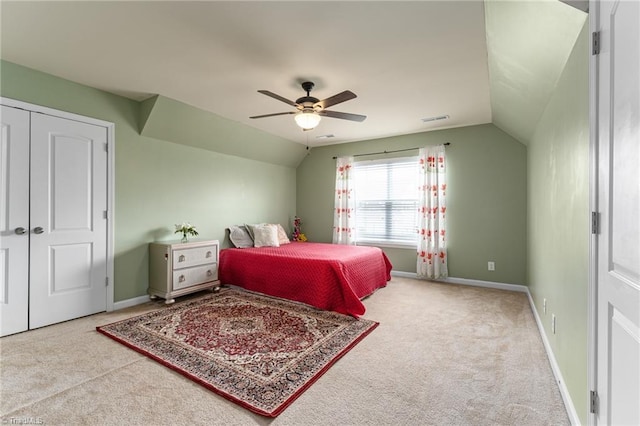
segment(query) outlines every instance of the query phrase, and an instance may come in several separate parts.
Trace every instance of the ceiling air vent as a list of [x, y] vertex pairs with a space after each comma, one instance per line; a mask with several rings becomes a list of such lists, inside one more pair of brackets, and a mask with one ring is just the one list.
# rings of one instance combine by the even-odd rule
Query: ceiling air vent
[[426, 123], [426, 122], [430, 122], [435, 121], [444, 120], [449, 118], [449, 115], [440, 115], [442, 116], [438, 116], [423, 118], [422, 121]]
[[316, 139], [328, 139], [336, 137], [332, 134], [325, 134], [327, 135], [322, 135], [316, 136]]

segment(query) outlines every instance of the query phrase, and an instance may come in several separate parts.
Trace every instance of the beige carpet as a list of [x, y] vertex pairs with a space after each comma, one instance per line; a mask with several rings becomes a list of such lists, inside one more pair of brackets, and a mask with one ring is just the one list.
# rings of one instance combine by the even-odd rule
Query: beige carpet
[[354, 348], [276, 419], [263, 418], [233, 404], [176, 373], [96, 332], [94, 327], [162, 307], [162, 302], [153, 302], [108, 314], [100, 314], [0, 339], [0, 421], [5, 424], [29, 421], [52, 425], [188, 425], [206, 424], [227, 425], [517, 425], [564, 425], [569, 423], [525, 294], [488, 289], [434, 283], [394, 277], [388, 286], [365, 300], [367, 318], [381, 322], [380, 326]]

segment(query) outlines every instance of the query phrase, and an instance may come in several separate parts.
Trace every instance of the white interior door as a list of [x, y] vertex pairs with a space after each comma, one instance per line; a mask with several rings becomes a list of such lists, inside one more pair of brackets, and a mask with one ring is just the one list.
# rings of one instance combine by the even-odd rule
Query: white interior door
[[640, 425], [640, 162], [640, 1], [612, 1], [592, 2], [592, 13], [596, 13], [597, 25], [600, 33], [601, 49], [596, 59], [598, 66], [598, 186], [598, 206], [601, 216], [601, 232], [597, 240], [597, 327], [596, 385], [600, 403], [596, 418], [597, 424], [618, 425]]
[[0, 142], [0, 305], [0, 336], [28, 330], [28, 305], [29, 283], [28, 279], [29, 245], [29, 129], [30, 113], [20, 109], [2, 106], [0, 114], [1, 127]]
[[106, 310], [107, 296], [106, 278], [107, 274], [107, 154], [106, 150], [107, 128], [41, 114], [32, 114], [31, 140], [30, 279], [30, 329]]

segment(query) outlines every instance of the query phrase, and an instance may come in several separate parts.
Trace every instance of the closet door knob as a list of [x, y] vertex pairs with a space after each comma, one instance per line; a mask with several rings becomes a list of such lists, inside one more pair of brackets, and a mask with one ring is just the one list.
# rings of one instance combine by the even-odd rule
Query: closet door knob
[[36, 234], [42, 234], [44, 231], [45, 230], [41, 227], [35, 227], [33, 231]]
[[20, 235], [22, 235], [26, 233], [26, 229], [22, 227], [17, 227], [15, 230], [15, 234]]

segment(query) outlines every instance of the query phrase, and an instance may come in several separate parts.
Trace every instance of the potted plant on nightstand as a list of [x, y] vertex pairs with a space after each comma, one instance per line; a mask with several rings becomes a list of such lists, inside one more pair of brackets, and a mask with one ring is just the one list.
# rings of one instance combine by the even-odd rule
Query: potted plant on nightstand
[[191, 223], [183, 223], [181, 224], [176, 224], [175, 227], [175, 233], [181, 233], [182, 237], [181, 241], [184, 243], [188, 242], [188, 237], [191, 236], [196, 236], [199, 234], [198, 233], [195, 226], [190, 224]]

